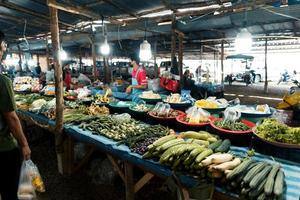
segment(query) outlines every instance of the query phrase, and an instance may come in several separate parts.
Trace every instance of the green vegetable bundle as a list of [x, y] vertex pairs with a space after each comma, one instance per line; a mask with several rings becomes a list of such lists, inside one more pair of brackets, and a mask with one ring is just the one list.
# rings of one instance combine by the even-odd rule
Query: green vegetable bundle
[[235, 122], [228, 120], [222, 120], [220, 121], [216, 121], [215, 124], [217, 127], [228, 130], [235, 131], [246, 131], [251, 129], [243, 123], [241, 122]]
[[263, 121], [256, 129], [256, 133], [261, 137], [270, 141], [274, 141], [279, 142], [290, 144], [300, 144], [300, 128], [290, 127], [276, 120], [276, 119], [269, 118], [264, 120]]

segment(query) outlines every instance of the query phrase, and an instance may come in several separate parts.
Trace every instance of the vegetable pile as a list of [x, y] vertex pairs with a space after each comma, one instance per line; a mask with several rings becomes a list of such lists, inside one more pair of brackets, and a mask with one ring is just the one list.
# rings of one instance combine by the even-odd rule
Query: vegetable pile
[[121, 122], [108, 115], [99, 115], [91, 120], [83, 121], [79, 126], [80, 128], [91, 131], [93, 134], [102, 135], [117, 141], [124, 139], [129, 135], [131, 136], [133, 135], [137, 135], [142, 133], [142, 125], [137, 121], [131, 119], [127, 121]]
[[172, 109], [171, 108], [168, 112], [167, 110], [165, 111], [160, 112], [150, 111], [150, 112], [153, 116], [165, 118], [174, 118], [180, 114], [180, 112], [176, 110]]
[[143, 158], [158, 158], [160, 163], [168, 166], [175, 170], [175, 169], [184, 170], [190, 173], [194, 173], [200, 175], [202, 172], [202, 167], [201, 161], [212, 154], [216, 151], [223, 152], [228, 151], [230, 146], [230, 140], [218, 140], [218, 138], [205, 131], [197, 132], [191, 131], [187, 131], [189, 132], [184, 132], [179, 135], [170, 134], [157, 140], [152, 144], [148, 146], [148, 150], [143, 156]]
[[141, 132], [137, 135], [129, 135], [123, 140], [120, 142], [126, 144], [132, 151], [141, 155], [142, 155], [148, 150], [147, 146], [153, 143], [153, 142], [161, 137], [169, 134], [170, 133], [174, 133], [174, 131], [164, 127], [160, 125], [156, 125], [152, 126], [143, 126]]
[[150, 111], [152, 107], [148, 105], [144, 104], [135, 104], [137, 105], [133, 105], [131, 108], [136, 111], [141, 112], [146, 112]]
[[219, 120], [221, 121], [217, 121], [213, 123], [218, 127], [226, 130], [235, 131], [246, 131], [252, 129], [250, 128], [243, 123], [241, 122], [236, 122], [238, 121], [234, 122], [229, 120]]
[[257, 135], [267, 140], [272, 141], [285, 143], [290, 144], [300, 144], [300, 127], [294, 128], [296, 127], [290, 127], [284, 124], [279, 122], [275, 119], [269, 118], [265, 119], [264, 119], [262, 123], [258, 126], [257, 125], [256, 131]]
[[262, 161], [258, 162], [248, 158], [246, 158], [239, 166], [230, 171], [226, 175], [226, 185], [227, 189], [234, 191], [239, 191], [240, 195], [243, 199], [256, 199], [260, 200], [267, 199], [281, 199], [285, 189], [284, 174], [279, 164], [272, 164]]

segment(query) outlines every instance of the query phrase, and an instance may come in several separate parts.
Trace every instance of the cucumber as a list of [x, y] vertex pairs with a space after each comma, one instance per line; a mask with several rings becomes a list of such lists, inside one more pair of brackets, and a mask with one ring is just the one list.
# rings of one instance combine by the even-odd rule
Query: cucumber
[[280, 165], [276, 164], [272, 167], [272, 169], [267, 178], [267, 181], [264, 187], [264, 193], [268, 196], [272, 194], [275, 181], [275, 177], [277, 173], [280, 168]]
[[195, 160], [197, 164], [198, 163], [199, 163], [208, 156], [214, 153], [213, 152], [211, 149], [207, 149], [205, 150], [198, 155]]
[[265, 166], [263, 170], [256, 175], [250, 182], [249, 184], [250, 188], [255, 189], [253, 188], [257, 188], [258, 185], [262, 182], [264, 181], [262, 180], [266, 180], [268, 175], [272, 168], [270, 165], [266, 165], [268, 166]]
[[281, 170], [280, 169], [277, 173], [274, 186], [274, 191], [273, 191], [276, 196], [278, 197], [282, 195], [283, 194], [284, 184], [284, 172]]
[[215, 152], [227, 152], [230, 148], [231, 143], [229, 139], [225, 139], [225, 141], [224, 139], [222, 143], [217, 149], [216, 147]]
[[153, 157], [154, 157], [152, 153], [149, 152], [151, 151], [147, 151], [143, 156], [143, 159], [149, 159]]
[[242, 172], [248, 168], [253, 161], [254, 160], [249, 159], [245, 159], [242, 163], [231, 172], [227, 174], [226, 178], [227, 180], [231, 180], [242, 173]]
[[266, 197], [265, 193], [261, 193], [257, 198], [257, 200], [265, 200], [266, 198]]
[[176, 158], [178, 159], [173, 163], [172, 168], [173, 170], [177, 168], [179, 164], [183, 161], [189, 156], [189, 152], [185, 153], [181, 156]]
[[164, 151], [171, 147], [179, 144], [183, 144], [185, 143], [183, 139], [179, 138], [181, 139], [175, 139], [171, 140], [156, 148], [157, 151], [159, 152]]
[[182, 145], [186, 145], [184, 144], [179, 144], [177, 145], [176, 145], [166, 150], [160, 157], [160, 158], [159, 162], [162, 163], [167, 162], [170, 157], [175, 155], [176, 150], [179, 149]]
[[180, 164], [181, 160], [180, 158], [177, 158], [173, 164], [172, 163], [172, 168], [173, 170]]
[[196, 144], [186, 144], [181, 147], [175, 152], [176, 156], [179, 156], [186, 152], [189, 152], [198, 147], [200, 147], [200, 145]]
[[247, 194], [248, 196], [249, 191], [250, 193], [251, 188], [242, 188], [241, 193], [241, 194], [246, 196]]
[[184, 165], [188, 165], [188, 166], [193, 162], [197, 155], [198, 155], [203, 151], [206, 149], [203, 147], [198, 147], [196, 148], [190, 152], [189, 156], [185, 159], [184, 164]]
[[209, 137], [207, 140], [208, 142], [213, 143], [218, 141], [218, 139], [214, 137]]
[[161, 138], [160, 138], [157, 140], [152, 144], [154, 146], [152, 147], [156, 147], [160, 146], [165, 143], [171, 140], [176, 139], [176, 135], [169, 135], [165, 136]]
[[186, 131], [188, 132], [183, 132], [182, 134], [184, 139], [185, 138], [198, 139], [202, 140], [206, 140], [208, 139], [210, 135], [206, 132], [200, 132], [190, 131]]
[[197, 139], [193, 139], [191, 143], [193, 144], [204, 145], [206, 147], [208, 147], [209, 143], [210, 145], [209, 141]]
[[243, 179], [243, 181], [245, 184], [249, 184], [250, 182], [256, 174], [257, 174], [267, 165], [269, 165], [265, 162], [261, 162], [259, 163], [250, 170]]
[[208, 148], [212, 149], [213, 150], [217, 149], [222, 143], [222, 140], [217, 140], [217, 141], [209, 145]]
[[[255, 197], [259, 195], [264, 189], [265, 184], [267, 180], [266, 179], [262, 180], [257, 186], [256, 184], [256, 188], [252, 188], [252, 189], [249, 193], [250, 198], [251, 197]], [[258, 174], [257, 176], [259, 176]]]

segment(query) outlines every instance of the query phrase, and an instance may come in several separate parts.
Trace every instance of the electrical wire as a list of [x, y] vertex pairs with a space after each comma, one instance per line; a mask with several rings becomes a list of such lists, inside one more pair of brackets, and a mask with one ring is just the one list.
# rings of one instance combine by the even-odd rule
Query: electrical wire
[[26, 38], [26, 33], [27, 25], [27, 21], [25, 18], [24, 24], [23, 33], [23, 37], [28, 49], [30, 50], [30, 46]]
[[118, 42], [120, 49], [123, 49], [121, 44], [120, 35], [120, 25], [118, 25]]

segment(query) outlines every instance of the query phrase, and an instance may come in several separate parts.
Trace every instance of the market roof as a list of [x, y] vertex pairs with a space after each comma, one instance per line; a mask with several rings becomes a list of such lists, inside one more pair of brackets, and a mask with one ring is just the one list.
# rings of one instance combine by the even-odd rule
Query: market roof
[[[91, 34], [91, 26], [96, 27], [95, 37], [97, 42], [102, 41], [102, 18], [107, 23], [108, 35], [108, 41], [125, 40], [130, 43], [132, 40], [143, 39], [145, 30], [150, 41], [152, 37], [160, 40], [158, 48], [169, 45], [171, 28], [171, 21], [174, 14], [176, 17], [176, 29], [185, 34], [185, 43], [194, 46], [205, 40], [229, 37], [234, 37], [241, 28], [246, 26], [251, 33], [255, 35], [294, 36], [298, 36], [300, 32], [300, 0], [289, 0], [287, 5], [283, 7], [281, 1], [277, 0], [257, 1], [253, 3], [242, 0], [236, 0], [232, 1], [224, 0], [118, 0], [58, 0], [54, 6], [70, 12], [60, 11], [59, 15], [62, 45], [67, 46], [78, 46], [89, 43], [89, 38]], [[19, 43], [23, 50], [44, 49], [46, 44], [45, 37], [49, 35], [49, 9], [46, 0], [0, 0], [0, 29], [6, 33], [10, 41], [16, 44]], [[16, 45], [11, 46], [16, 50]]]

